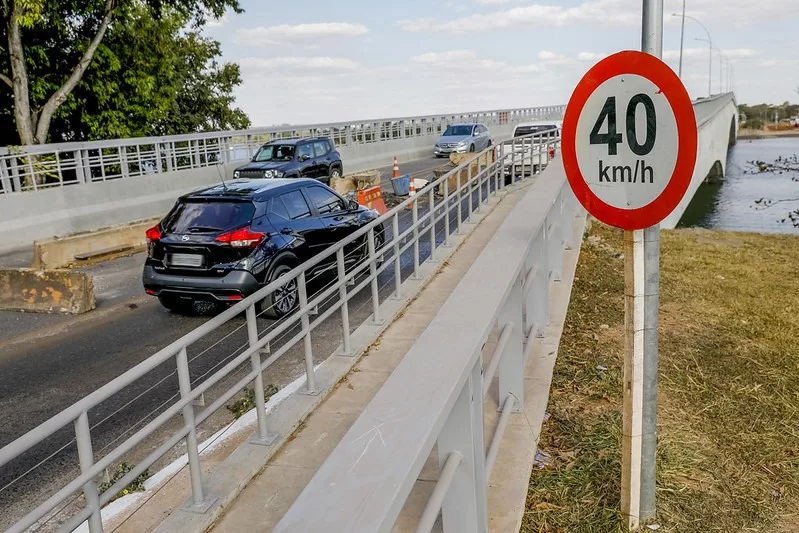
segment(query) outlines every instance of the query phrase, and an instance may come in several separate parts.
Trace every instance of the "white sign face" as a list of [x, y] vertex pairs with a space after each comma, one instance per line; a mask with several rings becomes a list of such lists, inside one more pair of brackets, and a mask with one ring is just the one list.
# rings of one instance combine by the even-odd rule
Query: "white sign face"
[[575, 138], [577, 161], [582, 176], [592, 193], [608, 205], [620, 209], [637, 209], [648, 205], [661, 195], [671, 179], [677, 162], [679, 143], [677, 120], [667, 98], [651, 80], [635, 74], [623, 74], [609, 78], [598, 86], [586, 101], [577, 123]]

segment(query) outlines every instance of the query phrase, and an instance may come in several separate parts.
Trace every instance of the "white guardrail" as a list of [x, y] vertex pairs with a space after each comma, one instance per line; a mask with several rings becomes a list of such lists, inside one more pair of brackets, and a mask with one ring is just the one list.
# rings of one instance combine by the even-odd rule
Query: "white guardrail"
[[5, 194], [75, 184], [81, 184], [210, 166], [220, 162], [227, 163], [249, 159], [260, 145], [273, 139], [312, 136], [329, 136], [337, 146], [346, 147], [361, 144], [371, 144], [413, 137], [437, 136], [450, 124], [460, 122], [480, 122], [490, 127], [520, 122], [561, 117], [565, 109], [563, 105], [528, 108], [335, 123], [259, 128], [236, 131], [214, 132], [158, 137], [137, 138], [0, 148], [0, 194]]
[[[58, 489], [38, 499], [31, 498], [30, 511], [9, 528], [8, 533], [19, 533], [69, 503], [77, 507], [73, 515], [62, 523], [61, 531], [71, 531], [87, 520], [91, 533], [103, 531], [101, 508], [154, 463], [185, 440], [194, 505], [201, 510], [204, 499], [197, 427], [252, 383], [257, 411], [257, 438], [268, 442], [271, 437], [264, 399], [264, 372], [294, 347], [304, 355], [307, 392], [316, 390], [313, 356], [313, 330], [331, 317], [340, 318], [343, 353], [350, 351], [350, 313], [352, 300], [360, 295], [371, 308], [370, 322], [381, 321], [381, 301], [402, 296], [404, 285], [402, 279], [403, 265], [416, 276], [422, 262], [433, 260], [472, 214], [518, 176], [505, 175], [508, 168], [521, 168], [540, 173], [561, 141], [558, 136], [535, 134], [493, 146], [438, 179], [379, 218], [181, 338], [0, 449], [0, 468], [13, 462], [28, 451], [72, 430], [75, 437], [58, 451], [73, 445], [73, 456], [57, 458], [61, 463], [78, 462], [80, 474], [58, 476]], [[544, 291], [553, 264], [530, 270], [521, 267], [527, 261], [536, 266], [547, 254], [545, 247], [561, 248], [560, 225], [566, 198], [562, 181], [543, 191], [553, 197], [544, 210], [530, 214], [524, 230], [531, 236], [527, 245], [497, 254], [494, 271], [485, 271], [486, 278], [476, 285], [475, 297], [463, 304], [480, 311], [472, 316], [485, 318], [480, 331], [489, 323], [487, 311], [494, 315], [507, 289], [494, 293], [498, 283], [509, 288], [523, 271], [528, 290], [526, 324], [541, 323], [545, 311], [533, 303]], [[140, 420], [112, 442], [116, 447], [93, 448], [98, 438], [97, 427], [105, 421], [90, 413], [104, 402], [117, 400], [122, 391], [131, 386], [145, 387], [159, 378], [158, 369], [172, 372], [157, 383], [174, 389], [174, 396], [148, 420]], [[193, 378], [191, 365], [197, 351], [211, 341], [214, 332], [227, 339], [243, 312], [247, 318], [236, 329], [246, 328], [248, 343], [212, 374]], [[472, 332], [464, 337], [454, 334], [447, 340], [455, 342], [450, 357], [458, 357], [453, 368], [442, 367], [441, 383], [456, 378], [458, 390], [440, 387], [436, 394], [447, 391], [457, 397], [478, 357], [473, 345], [461, 351], [465, 339], [475, 340]], [[259, 302], [274, 291], [297, 296], [296, 311], [259, 332]], [[516, 324], [500, 368], [500, 377], [516, 372], [522, 320], [516, 309], [503, 320]], [[128, 472], [101, 493], [97, 485], [104, 472], [128, 458], [134, 449], [150, 451]], [[332, 280], [310, 294], [308, 288], [313, 279], [307, 274], [323, 261], [333, 261], [335, 268], [327, 269]], [[404, 465], [409, 453], [419, 458], [423, 449], [401, 450], [388, 464]], [[450, 399], [443, 400], [436, 410], [443, 425], [449, 412]], [[550, 230], [535, 229], [538, 218], [549, 220]], [[458, 442], [456, 448], [470, 463], [469, 451]], [[512, 388], [501, 386], [504, 396], [511, 390], [518, 395], [516, 381]], [[31, 471], [27, 471], [4, 487], [9, 488]], [[430, 431], [427, 422], [412, 431]], [[466, 181], [453, 177], [465, 171], [468, 177]], [[491, 249], [508, 242], [503, 236]], [[404, 423], [414, 427], [418, 421], [409, 419]], [[161, 435], [160, 441], [153, 443], [153, 435]], [[356, 253], [358, 262], [347, 261]], [[414, 368], [413, 363], [403, 364], [403, 368]], [[146, 449], [138, 446], [148, 439]]]
[[[438, 313], [317, 472], [273, 531], [283, 533], [390, 532], [436, 443], [440, 475], [421, 517], [416, 533], [429, 533], [441, 512], [444, 533], [484, 533], [488, 531], [487, 491], [490, 476], [511, 411], [520, 412], [524, 403], [524, 368], [526, 359], [549, 320], [549, 294], [551, 281], [560, 279], [563, 251], [575, 244], [575, 224], [585, 214], [566, 182], [561, 164], [549, 166], [510, 213]], [[484, 441], [484, 402], [497, 375], [496, 402], [502, 412], [486, 454]], [[499, 335], [493, 354], [482, 353], [492, 331]], [[380, 432], [380, 445], [364, 446], [363, 436]]]

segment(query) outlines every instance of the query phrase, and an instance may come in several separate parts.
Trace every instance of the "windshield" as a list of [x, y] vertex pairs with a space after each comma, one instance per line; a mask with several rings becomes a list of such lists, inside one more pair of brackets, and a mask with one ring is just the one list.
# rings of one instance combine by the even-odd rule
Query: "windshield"
[[201, 201], [181, 202], [165, 221], [164, 226], [167, 233], [179, 234], [198, 233], [212, 233], [244, 226], [249, 223], [255, 210], [252, 202], [230, 201], [215, 201], [211, 202]]
[[517, 137], [530, 134], [543, 132], [557, 129], [556, 126], [551, 124], [546, 125], [541, 125], [521, 126], [517, 128], [514, 136]]
[[253, 158], [252, 162], [284, 161], [289, 161], [293, 159], [294, 153], [294, 145], [278, 144], [266, 145], [260, 148]]
[[463, 126], [448, 126], [442, 136], [471, 136], [473, 127], [471, 126], [465, 125]]

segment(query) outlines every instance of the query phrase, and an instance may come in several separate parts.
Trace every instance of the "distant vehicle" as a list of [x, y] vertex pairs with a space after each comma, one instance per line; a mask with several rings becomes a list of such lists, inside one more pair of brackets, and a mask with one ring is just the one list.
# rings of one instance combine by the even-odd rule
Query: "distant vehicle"
[[[143, 271], [143, 283], [146, 293], [155, 296], [165, 308], [178, 313], [192, 313], [196, 301], [232, 304], [248, 296], [378, 217], [378, 213], [342, 197], [327, 186], [312, 179], [275, 179], [236, 180], [183, 195], [161, 222], [147, 231], [148, 254]], [[292, 312], [298, 304], [297, 280], [291, 280], [259, 303], [259, 312], [270, 318], [279, 318]], [[369, 245], [365, 236], [344, 248], [348, 267], [367, 257]], [[326, 271], [335, 272], [335, 255], [306, 274], [311, 278]], [[384, 230], [380, 225], [374, 233], [375, 249], [384, 244]]]
[[562, 125], [562, 121], [536, 121], [517, 124], [513, 131], [513, 141], [508, 141], [503, 147], [505, 171], [507, 175], [527, 176], [537, 173], [542, 170], [549, 158], [547, 150], [553, 148], [546, 143], [559, 140]]
[[488, 129], [485, 125], [477, 123], [466, 123], [464, 124], [455, 124], [448, 126], [439, 139], [434, 148], [434, 153], [436, 157], [444, 157], [454, 152], [461, 153], [481, 151], [493, 144]]
[[331, 139], [327, 137], [273, 140], [260, 147], [249, 163], [236, 169], [233, 174], [234, 179], [242, 178], [247, 179], [278, 178], [313, 178], [328, 183], [331, 178], [340, 178], [343, 173], [343, 165], [340, 154], [336, 149]]
[[517, 124], [514, 128], [513, 135], [514, 139], [516, 137], [538, 133], [550, 132], [554, 136], [562, 126], [562, 121], [537, 121], [531, 122]]

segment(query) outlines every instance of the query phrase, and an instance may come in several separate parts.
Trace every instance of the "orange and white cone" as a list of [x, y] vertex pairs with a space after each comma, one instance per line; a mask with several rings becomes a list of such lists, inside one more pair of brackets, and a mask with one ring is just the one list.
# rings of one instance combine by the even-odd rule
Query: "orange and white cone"
[[394, 156], [393, 167], [393, 179], [396, 179], [400, 177], [399, 168], [398, 162], [396, 156]]
[[[416, 193], [415, 188], [415, 181], [413, 177], [409, 175], [409, 197], [413, 197]], [[415, 202], [411, 202], [408, 206], [408, 209], [412, 209]]]

